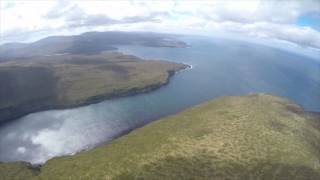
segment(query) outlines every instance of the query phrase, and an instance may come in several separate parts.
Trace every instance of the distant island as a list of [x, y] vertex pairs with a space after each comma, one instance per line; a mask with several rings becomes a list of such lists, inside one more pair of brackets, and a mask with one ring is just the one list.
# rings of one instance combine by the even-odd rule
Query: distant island
[[266, 94], [254, 94], [246, 96], [221, 97], [194, 107], [178, 114], [161, 119], [134, 131], [112, 142], [87, 151], [84, 151], [72, 156], [57, 157], [50, 160], [41, 166], [34, 166], [25, 162], [0, 163], [0, 177], [5, 180], [18, 179], [112, 179], [122, 180], [137, 179], [170, 179], [174, 180], [193, 179], [235, 179], [246, 180], [250, 179], [259, 180], [265, 179], [286, 180], [311, 180], [320, 179], [320, 117], [319, 113], [306, 112], [299, 106], [286, 99]]
[[98, 102], [110, 98], [122, 96], [132, 95], [153, 90], [165, 84], [169, 81], [169, 77], [179, 70], [187, 68], [188, 65], [164, 61], [154, 60], [150, 61], [141, 59], [137, 57], [116, 52], [109, 50], [114, 50], [116, 45], [135, 45], [165, 47], [185, 47], [184, 43], [168, 35], [145, 33], [101, 32], [90, 32], [75, 36], [65, 36], [49, 37], [33, 43], [25, 44], [19, 43], [0, 45], [0, 83], [4, 85], [0, 87], [0, 122], [4, 122], [12, 119], [18, 118], [29, 113], [51, 109], [57, 109], [74, 107]]
[[52, 36], [30, 43], [8, 43], [0, 46], [0, 62], [3, 61], [10, 60], [13, 58], [40, 56], [59, 55], [64, 54], [83, 54], [90, 55], [99, 53], [103, 51], [109, 51], [116, 50], [118, 45], [134, 45], [154, 47], [158, 47], [181, 48], [187, 47], [186, 43], [178, 39], [178, 35], [169, 34], [151, 33], [131, 32], [127, 32], [110, 31], [106, 32], [89, 32], [78, 35], [68, 36]]

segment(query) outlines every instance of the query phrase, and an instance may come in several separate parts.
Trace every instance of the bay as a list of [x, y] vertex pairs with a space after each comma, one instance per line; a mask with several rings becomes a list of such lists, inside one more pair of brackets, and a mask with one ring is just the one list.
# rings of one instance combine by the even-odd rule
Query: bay
[[240, 41], [215, 38], [186, 37], [182, 38], [191, 46], [186, 48], [164, 48], [133, 46], [120, 46], [118, 51], [148, 59], [158, 59], [190, 64], [192, 68], [178, 72], [170, 80], [169, 84], [149, 93], [103, 101], [99, 103], [77, 108], [61, 110], [52, 110], [34, 113], [0, 126], [0, 161], [6, 162], [17, 161], [27, 161], [35, 164], [42, 163], [53, 157], [73, 154], [83, 150], [92, 148], [100, 144], [109, 142], [115, 138], [157, 119], [176, 113], [194, 105], [220, 96], [235, 95], [244, 95], [257, 92], [263, 92], [286, 97], [302, 106], [308, 111], [320, 111], [320, 62], [305, 56], [271, 47]]

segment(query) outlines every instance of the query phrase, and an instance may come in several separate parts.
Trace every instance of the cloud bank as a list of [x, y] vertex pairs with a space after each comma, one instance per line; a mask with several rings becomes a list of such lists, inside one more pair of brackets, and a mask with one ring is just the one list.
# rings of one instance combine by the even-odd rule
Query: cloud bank
[[58, 1], [1, 1], [0, 22], [0, 29], [1, 43], [16, 41], [28, 41], [43, 37], [50, 35], [62, 35], [75, 34], [87, 31], [95, 30], [102, 31], [111, 30], [134, 31], [153, 31], [157, 32], [191, 34], [210, 35], [228, 34], [228, 33], [257, 38], [277, 40], [290, 43], [309, 48], [320, 49], [320, 32], [309, 23], [302, 25], [297, 22], [301, 16], [306, 17], [311, 13], [315, 18], [315, 22], [320, 16], [320, 1], [316, 0], [292, 1], [262, 1], [258, 0], [224, 1], [180, 1], [176, 0], [166, 1], [72, 1], [60, 0]]

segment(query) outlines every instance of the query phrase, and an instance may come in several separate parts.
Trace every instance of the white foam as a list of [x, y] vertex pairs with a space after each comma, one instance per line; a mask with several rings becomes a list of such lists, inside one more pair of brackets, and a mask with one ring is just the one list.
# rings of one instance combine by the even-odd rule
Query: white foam
[[190, 70], [194, 68], [194, 65], [186, 62], [183, 62], [183, 64], [185, 64], [189, 66], [189, 67], [184, 70]]

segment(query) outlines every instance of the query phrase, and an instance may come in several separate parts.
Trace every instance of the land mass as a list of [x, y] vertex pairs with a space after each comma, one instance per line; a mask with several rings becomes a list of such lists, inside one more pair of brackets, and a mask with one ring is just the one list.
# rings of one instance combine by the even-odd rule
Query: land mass
[[177, 35], [169, 34], [152, 33], [132, 32], [127, 32], [109, 31], [107, 32], [87, 32], [79, 35], [69, 36], [52, 36], [30, 43], [8, 43], [0, 46], [0, 61], [6, 61], [15, 58], [25, 57], [40, 56], [56, 55], [63, 54], [95, 54], [99, 53], [103, 51], [107, 51], [116, 50], [118, 45], [135, 45], [144, 46], [159, 47], [182, 48], [188, 46], [185, 42], [178, 40]]
[[286, 99], [266, 94], [253, 94], [246, 96], [240, 96], [222, 97], [194, 107], [178, 114], [161, 119], [134, 131], [105, 145], [71, 156], [57, 157], [50, 160], [40, 167], [36, 167], [24, 162], [4, 163], [0, 164], [0, 173], [1, 179], [52, 179], [56, 180], [63, 179], [121, 179], [125, 180], [136, 179], [165, 179], [169, 180], [188, 179], [229, 179], [246, 180], [251, 179], [256, 180], [265, 179], [280, 180], [307, 179], [311, 180], [320, 179], [320, 114], [304, 112], [301, 107]]
[[114, 52], [107, 52], [96, 54], [68, 54], [52, 56], [36, 56], [24, 58], [17, 58], [0, 63], [0, 95], [0, 122], [2, 122], [17, 118], [30, 113], [44, 110], [66, 108], [89, 104], [101, 101], [110, 98], [131, 95], [138, 93], [147, 92], [156, 89], [165, 84], [169, 81], [169, 77], [176, 71], [187, 68], [189, 65], [157, 60], [143, 60], [135, 56]]
[[160, 47], [180, 48], [187, 47], [185, 43], [177, 39], [176, 35], [153, 33], [112, 32], [89, 32], [78, 35], [70, 36], [52, 36], [30, 43], [8, 43], [0, 46], [0, 123], [18, 118], [29, 113], [51, 109], [69, 108], [97, 102], [110, 98], [151, 91], [167, 83], [170, 77], [174, 72], [188, 67], [187, 65], [161, 61], [146, 61], [134, 56], [114, 52], [118, 45], [134, 45]]

